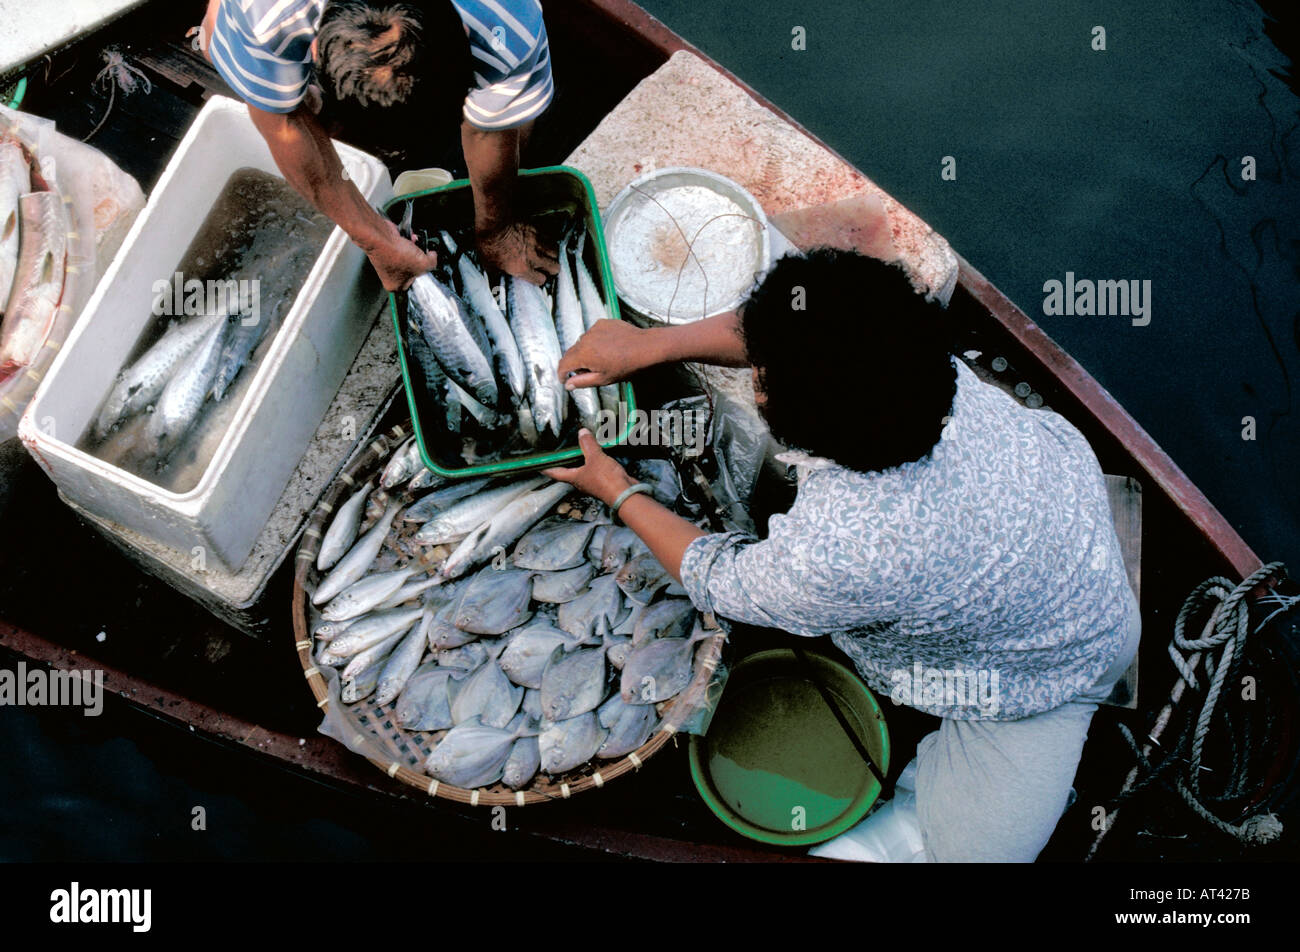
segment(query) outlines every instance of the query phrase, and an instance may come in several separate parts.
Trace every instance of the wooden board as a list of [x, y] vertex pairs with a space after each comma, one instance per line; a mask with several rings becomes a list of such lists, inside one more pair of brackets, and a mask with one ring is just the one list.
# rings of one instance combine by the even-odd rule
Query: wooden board
[[[1141, 564], [1142, 494], [1140, 484], [1133, 478], [1106, 475], [1108, 499], [1130, 585], [1140, 605], [1141, 601]], [[1138, 675], [1138, 660], [1136, 657], [1104, 703], [1108, 705], [1133, 709], [1137, 709]]]

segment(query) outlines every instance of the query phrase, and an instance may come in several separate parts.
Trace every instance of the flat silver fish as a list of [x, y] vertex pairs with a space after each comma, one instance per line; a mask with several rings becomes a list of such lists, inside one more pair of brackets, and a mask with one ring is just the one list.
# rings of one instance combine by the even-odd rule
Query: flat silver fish
[[634, 649], [628, 657], [621, 673], [620, 694], [625, 702], [635, 704], [652, 704], [671, 699], [689, 684], [693, 673], [692, 662], [695, 644], [713, 634], [698, 625], [690, 638], [654, 639]]
[[623, 620], [627, 612], [624, 606], [622, 596], [613, 576], [605, 575], [592, 580], [587, 591], [566, 603], [560, 605], [558, 613], [558, 626], [576, 637], [585, 639], [612, 629]]
[[449, 729], [454, 725], [450, 711], [451, 698], [459, 671], [427, 663], [422, 665], [411, 675], [398, 699], [394, 715], [395, 722], [400, 726], [413, 731], [433, 731]]
[[533, 580], [533, 598], [540, 603], [560, 604], [570, 601], [581, 593], [595, 574], [595, 567], [587, 561], [574, 568], [560, 571], [538, 573]]
[[535, 623], [522, 628], [498, 658], [498, 664], [510, 680], [519, 685], [535, 690], [541, 687], [543, 673], [555, 649], [563, 645], [575, 645], [576, 641], [566, 632], [544, 623]]
[[608, 524], [598, 524], [593, 532], [586, 551], [587, 558], [596, 568], [600, 567], [603, 545], [608, 533], [616, 527]]
[[590, 761], [609, 733], [600, 726], [594, 711], [589, 711], [574, 717], [551, 723], [543, 722], [541, 732], [538, 737], [541, 769], [553, 776], [573, 769]]
[[323, 537], [316, 563], [318, 571], [325, 571], [333, 567], [355, 542], [368, 495], [373, 487], [373, 481], [369, 481], [346, 500], [336, 511], [335, 515]]
[[543, 714], [550, 721], [560, 721], [595, 709], [606, 696], [606, 664], [603, 647], [581, 648], [569, 651], [562, 646], [554, 649], [542, 675], [540, 688]]
[[501, 782], [512, 790], [522, 789], [533, 779], [540, 767], [540, 752], [537, 736], [528, 736], [517, 739], [504, 766]]
[[622, 670], [633, 647], [630, 637], [620, 636], [607, 632], [603, 637], [602, 644], [605, 650], [608, 663], [616, 670]]
[[652, 638], [683, 638], [689, 635], [693, 627], [695, 619], [695, 610], [693, 605], [688, 599], [670, 598], [646, 606], [639, 614], [632, 636], [633, 645], [638, 646]]
[[528, 531], [518, 542], [512, 556], [513, 563], [520, 568], [551, 572], [574, 568], [586, 562], [586, 546], [596, 526], [590, 523], [560, 517], [543, 521]]
[[540, 691], [536, 689], [526, 689], [523, 700], [521, 704], [521, 712], [527, 716], [541, 721], [542, 716], [540, 698]]
[[518, 569], [497, 570], [491, 565], [478, 573], [471, 579], [457, 605], [454, 623], [461, 630], [481, 635], [500, 635], [527, 622], [533, 614], [529, 607], [532, 593], [532, 572]]
[[490, 785], [501, 779], [505, 764], [516, 740], [521, 737], [536, 733], [537, 727], [524, 723], [509, 731], [483, 725], [475, 718], [457, 725], [446, 734], [427, 759], [424, 765], [426, 772], [441, 782], [464, 788], [475, 788]]
[[644, 542], [627, 526], [612, 527], [605, 535], [600, 561], [602, 572], [617, 572], [632, 557], [649, 551]]
[[488, 662], [488, 649], [482, 642], [474, 641], [458, 647], [438, 650], [435, 655], [438, 664], [443, 667], [457, 670], [464, 673], [475, 671]]
[[614, 694], [597, 711], [598, 722], [609, 731], [608, 735], [596, 752], [598, 758], [607, 759], [620, 757], [638, 749], [648, 740], [654, 729], [657, 719], [654, 705], [631, 704], [625, 703], [618, 694]]
[[[513, 684], [496, 663], [486, 662], [464, 680], [452, 705], [453, 720], [458, 723], [477, 717], [484, 724], [491, 727], [504, 728], [516, 714], [523, 699], [523, 688]], [[489, 647], [489, 656], [493, 653]]]
[[649, 603], [660, 590], [666, 588], [674, 581], [667, 571], [650, 552], [644, 552], [629, 559], [618, 571], [615, 576], [618, 587], [630, 600], [643, 604]]

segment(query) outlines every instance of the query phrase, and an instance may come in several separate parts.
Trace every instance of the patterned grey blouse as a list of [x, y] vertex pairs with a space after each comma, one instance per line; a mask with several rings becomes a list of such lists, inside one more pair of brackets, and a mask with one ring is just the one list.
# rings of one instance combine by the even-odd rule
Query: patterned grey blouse
[[697, 608], [730, 619], [807, 636], [830, 635], [876, 692], [928, 713], [957, 720], [1022, 718], [1052, 709], [1087, 691], [1116, 659], [1126, 639], [1130, 594], [1099, 464], [1081, 433], [1054, 411], [1028, 409], [956, 360], [958, 379], [952, 414], [929, 458], [884, 471], [865, 474], [813, 457], [802, 457], [800, 490], [788, 514], [772, 516], [766, 541], [735, 532], [702, 536], [687, 548], [681, 567], [684, 586]]

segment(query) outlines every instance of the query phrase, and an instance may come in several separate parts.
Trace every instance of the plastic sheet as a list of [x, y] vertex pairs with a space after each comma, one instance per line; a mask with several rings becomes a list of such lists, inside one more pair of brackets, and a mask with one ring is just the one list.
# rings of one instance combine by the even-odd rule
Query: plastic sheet
[[749, 503], [763, 466], [770, 442], [770, 433], [756, 408], [728, 394], [719, 392], [715, 396], [712, 430], [712, 443], [718, 466], [718, 474], [715, 483], [715, 495], [723, 513], [723, 520], [728, 530], [754, 533], [755, 526], [749, 514]]
[[[61, 346], [79, 318], [97, 283], [145, 202], [144, 194], [134, 179], [96, 149], [56, 132], [53, 122], [0, 106], [0, 131], [16, 135], [34, 161], [34, 169], [64, 200], [69, 226], [69, 237], [64, 290], [57, 317], [36, 360], [0, 385], [0, 442], [13, 438], [17, 432], [18, 421]], [[52, 421], [37, 421], [38, 426], [55, 426]]]

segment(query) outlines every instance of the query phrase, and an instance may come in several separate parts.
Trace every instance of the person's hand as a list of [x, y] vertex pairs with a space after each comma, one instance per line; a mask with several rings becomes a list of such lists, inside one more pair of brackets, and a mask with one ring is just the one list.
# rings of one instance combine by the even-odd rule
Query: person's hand
[[395, 292], [407, 289], [417, 276], [433, 270], [437, 263], [437, 257], [434, 252], [422, 250], [414, 241], [401, 235], [396, 224], [385, 218], [382, 225], [382, 240], [366, 252], [386, 291]]
[[543, 474], [557, 481], [569, 483], [579, 490], [611, 506], [623, 491], [636, 483], [619, 463], [605, 453], [591, 432], [583, 427], [578, 433], [579, 443], [584, 455], [584, 464], [578, 467], [559, 467], [543, 470]]
[[558, 274], [559, 268], [557, 247], [543, 242], [535, 227], [526, 223], [514, 222], [501, 228], [478, 234], [477, 241], [479, 250], [485, 262], [493, 268], [506, 274], [518, 277], [536, 285], [543, 285], [548, 277]]
[[600, 386], [620, 382], [648, 365], [645, 338], [651, 332], [620, 320], [600, 319], [562, 356], [557, 369], [560, 380], [569, 389]]

